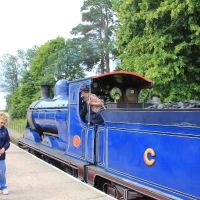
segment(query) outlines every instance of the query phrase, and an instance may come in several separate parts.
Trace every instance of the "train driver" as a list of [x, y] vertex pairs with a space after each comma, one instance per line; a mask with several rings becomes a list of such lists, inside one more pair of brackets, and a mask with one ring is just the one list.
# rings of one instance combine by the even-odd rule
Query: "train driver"
[[[81, 87], [80, 91], [84, 99], [85, 98], [86, 98], [87, 106], [87, 114], [85, 118], [85, 122], [88, 123], [89, 121], [90, 125], [100, 124], [104, 124], [102, 123], [104, 122], [100, 112], [101, 112], [101, 108], [103, 105], [104, 104], [102, 100], [99, 99], [96, 95], [91, 93], [89, 96], [89, 88], [84, 86], [85, 87]], [[90, 116], [88, 116], [88, 111], [90, 108]]]

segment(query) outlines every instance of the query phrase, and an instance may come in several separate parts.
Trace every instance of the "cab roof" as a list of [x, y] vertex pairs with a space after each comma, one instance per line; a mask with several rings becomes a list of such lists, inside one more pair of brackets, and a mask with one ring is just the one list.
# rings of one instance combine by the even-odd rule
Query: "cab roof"
[[96, 76], [92, 76], [91, 78], [95, 80], [96, 79], [103, 80], [105, 82], [119, 83], [125, 85], [136, 85], [134, 84], [141, 85], [146, 85], [147, 88], [152, 88], [153, 86], [153, 81], [146, 78], [140, 75], [133, 72], [119, 71], [114, 71], [109, 73], [103, 74]]

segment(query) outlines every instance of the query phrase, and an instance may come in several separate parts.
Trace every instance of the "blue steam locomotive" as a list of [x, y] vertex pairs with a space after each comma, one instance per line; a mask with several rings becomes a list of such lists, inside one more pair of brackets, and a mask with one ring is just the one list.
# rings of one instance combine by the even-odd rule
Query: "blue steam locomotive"
[[[146, 103], [139, 103], [138, 98], [142, 90], [151, 89], [153, 86], [153, 82], [135, 73], [119, 71], [109, 73], [72, 81], [68, 81], [63, 79], [58, 81], [54, 88], [54, 99], [49, 98], [50, 90], [50, 86], [46, 84], [41, 86], [41, 99], [31, 104], [27, 111], [27, 127], [25, 131], [24, 137], [19, 139], [19, 146], [28, 148], [30, 152], [43, 159], [49, 162], [72, 175], [118, 199], [124, 199], [128, 200], [135, 199], [200, 199], [200, 108], [178, 109], [151, 109], [152, 106]], [[81, 96], [80, 88], [87, 85], [91, 91], [104, 100], [106, 108], [102, 109], [101, 114], [104, 120], [104, 124], [98, 124], [92, 125], [84, 122], [84, 116], [80, 114], [83, 106], [85, 102]]]

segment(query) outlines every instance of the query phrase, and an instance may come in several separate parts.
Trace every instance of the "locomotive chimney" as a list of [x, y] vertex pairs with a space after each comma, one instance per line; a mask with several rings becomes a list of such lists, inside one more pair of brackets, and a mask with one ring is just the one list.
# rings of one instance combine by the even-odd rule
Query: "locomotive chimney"
[[50, 98], [50, 92], [51, 84], [43, 84], [39, 85], [41, 86], [41, 98], [39, 99], [43, 99]]

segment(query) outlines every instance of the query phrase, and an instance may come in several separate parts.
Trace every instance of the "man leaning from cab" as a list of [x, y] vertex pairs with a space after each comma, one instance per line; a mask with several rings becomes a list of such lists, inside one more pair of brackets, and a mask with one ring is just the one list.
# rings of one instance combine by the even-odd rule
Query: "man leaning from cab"
[[[101, 109], [101, 108], [103, 105], [104, 104], [102, 100], [97, 97], [96, 95], [91, 93], [89, 96], [89, 88], [85, 86], [84, 86], [82, 87], [81, 87], [80, 91], [82, 95], [82, 96], [86, 98], [87, 106], [87, 114], [85, 118], [86, 123], [90, 122], [90, 125], [99, 124], [103, 124], [103, 119], [100, 113]], [[90, 110], [90, 116], [88, 114], [89, 108]], [[90, 117], [90, 119], [88, 118]]]

